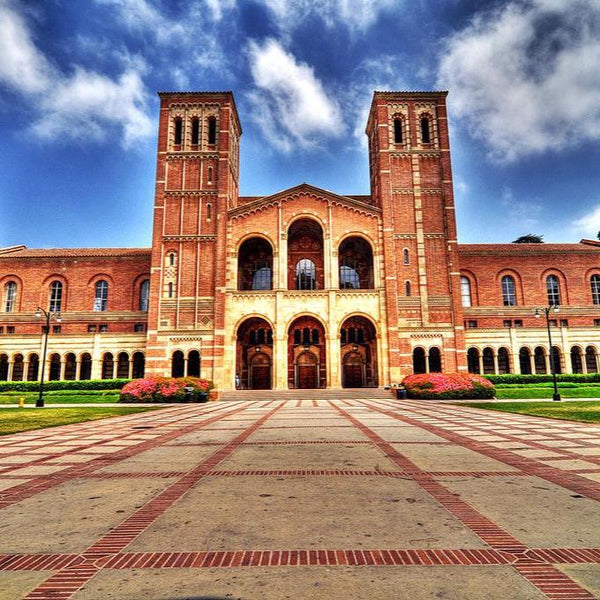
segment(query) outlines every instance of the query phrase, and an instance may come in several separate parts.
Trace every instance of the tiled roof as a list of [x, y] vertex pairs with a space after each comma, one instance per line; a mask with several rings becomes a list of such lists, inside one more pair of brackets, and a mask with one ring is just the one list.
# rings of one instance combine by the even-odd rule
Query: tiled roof
[[77, 258], [100, 257], [116, 257], [145, 256], [150, 257], [151, 253], [151, 248], [60, 248], [38, 249], [31, 249], [23, 246], [22, 249], [15, 250], [12, 248], [0, 248], [0, 258]]
[[581, 252], [582, 253], [593, 253], [597, 254], [600, 250], [600, 245], [590, 244], [586, 241], [582, 240], [583, 243], [525, 243], [471, 244], [458, 244], [458, 251], [462, 254], [513, 254], [517, 255], [538, 254], [548, 254]]

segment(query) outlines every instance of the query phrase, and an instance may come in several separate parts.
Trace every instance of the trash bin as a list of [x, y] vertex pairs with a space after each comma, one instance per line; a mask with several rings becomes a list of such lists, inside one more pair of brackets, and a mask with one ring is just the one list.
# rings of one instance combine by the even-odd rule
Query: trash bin
[[407, 397], [407, 392], [405, 387], [403, 386], [398, 386], [395, 391], [396, 391], [396, 398], [399, 399], [406, 399]]
[[187, 402], [194, 402], [196, 399], [196, 393], [195, 387], [191, 386], [185, 386], [184, 389], [185, 394], [184, 401]]

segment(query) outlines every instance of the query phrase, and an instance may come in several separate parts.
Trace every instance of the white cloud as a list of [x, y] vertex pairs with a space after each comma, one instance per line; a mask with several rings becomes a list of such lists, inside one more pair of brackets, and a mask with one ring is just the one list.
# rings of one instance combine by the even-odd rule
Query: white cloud
[[221, 19], [224, 11], [233, 9], [236, 5], [236, 0], [206, 0], [206, 4], [211, 12], [213, 20], [217, 21]]
[[130, 64], [116, 80], [96, 72], [88, 71], [76, 66], [72, 74], [65, 74], [56, 69], [36, 46], [25, 21], [9, 0], [0, 0], [0, 82], [25, 98], [37, 113], [37, 119], [33, 123], [31, 129], [37, 136], [48, 139], [59, 137], [68, 138], [99, 139], [105, 136], [107, 128], [116, 126], [122, 130], [122, 144], [128, 146], [135, 140], [150, 135], [153, 129], [152, 122], [147, 113], [147, 94], [139, 74], [141, 66], [138, 61]]
[[[506, 221], [514, 226], [518, 226], [524, 230], [528, 230], [539, 225], [543, 207], [539, 200], [527, 200], [517, 199], [510, 187], [505, 187], [502, 191], [501, 204], [505, 214]], [[529, 232], [524, 231], [521, 235]]]
[[600, 204], [594, 207], [587, 213], [572, 222], [572, 228], [574, 231], [575, 235], [586, 238], [597, 239], [597, 236], [600, 230]]
[[327, 96], [320, 81], [315, 75], [313, 69], [305, 63], [298, 62], [292, 54], [285, 51], [279, 43], [269, 38], [262, 46], [254, 42], [249, 43], [248, 53], [252, 76], [258, 90], [248, 95], [252, 110], [252, 117], [261, 127], [266, 137], [275, 145], [285, 151], [290, 151], [295, 144], [305, 147], [314, 146], [320, 138], [340, 135], [344, 129], [340, 110], [337, 102]]
[[284, 0], [262, 0], [265, 5], [271, 12], [275, 18], [278, 25], [282, 30], [290, 31], [308, 16], [316, 16], [321, 18], [328, 28], [340, 25], [344, 26], [353, 31], [364, 31], [376, 21], [382, 12], [392, 9], [398, 5], [398, 0], [296, 0], [292, 1]]
[[488, 146], [492, 157], [504, 161], [513, 161], [522, 156], [567, 148], [588, 140], [600, 140], [600, 2], [596, 0], [512, 0], [500, 8], [477, 15], [464, 29], [450, 36], [445, 42], [440, 61], [437, 86], [450, 89], [450, 109], [469, 123], [471, 132]]

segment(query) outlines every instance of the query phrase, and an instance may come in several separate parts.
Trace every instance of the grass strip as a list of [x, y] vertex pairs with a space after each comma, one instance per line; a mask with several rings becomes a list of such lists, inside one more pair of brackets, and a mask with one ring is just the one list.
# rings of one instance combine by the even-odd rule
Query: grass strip
[[[553, 387], [535, 387], [526, 386], [522, 387], [502, 388], [496, 388], [496, 397], [500, 399], [537, 399], [552, 398], [553, 392]], [[600, 387], [587, 387], [565, 388], [559, 385], [558, 390], [562, 397], [567, 398], [600, 398]]]
[[461, 403], [456, 405], [501, 412], [513, 413], [533, 416], [589, 423], [600, 423], [600, 401], [581, 402], [575, 401], [573, 402], [526, 402], [494, 403], [490, 402], [480, 403]]

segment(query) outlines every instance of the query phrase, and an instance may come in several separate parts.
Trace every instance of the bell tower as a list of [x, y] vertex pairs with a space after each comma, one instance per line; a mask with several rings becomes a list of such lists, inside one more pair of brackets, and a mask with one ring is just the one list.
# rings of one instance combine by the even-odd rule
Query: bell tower
[[157, 164], [151, 268], [151, 291], [148, 321], [147, 368], [149, 374], [197, 375], [218, 381], [222, 370], [227, 211], [237, 205], [239, 190], [239, 147], [241, 128], [232, 92], [161, 92]]
[[458, 265], [457, 242], [446, 103], [447, 92], [374, 92], [366, 131], [369, 141], [370, 179], [373, 202], [382, 209], [386, 304], [389, 330], [389, 362], [392, 381], [400, 381], [403, 376], [413, 371], [413, 352], [417, 347], [426, 350], [436, 347], [441, 351], [443, 372], [466, 371], [466, 363]]

